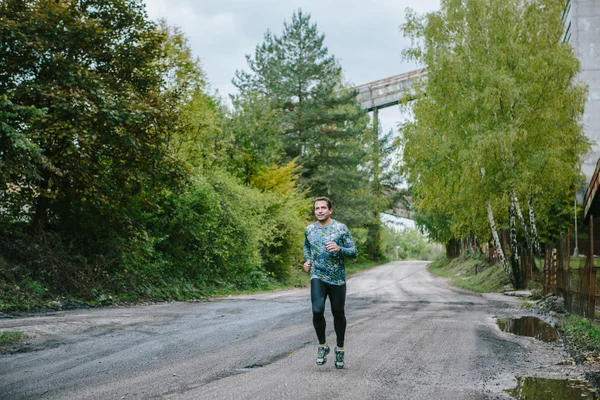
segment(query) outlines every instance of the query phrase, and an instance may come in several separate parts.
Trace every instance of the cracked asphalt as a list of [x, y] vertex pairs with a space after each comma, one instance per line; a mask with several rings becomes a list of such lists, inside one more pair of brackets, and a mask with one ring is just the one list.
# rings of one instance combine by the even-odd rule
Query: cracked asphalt
[[[348, 280], [346, 352], [346, 369], [335, 370], [332, 360], [320, 367], [315, 364], [316, 348], [308, 288], [223, 298], [194, 303], [174, 303], [129, 307], [114, 307], [49, 313], [16, 318], [0, 318], [0, 331], [22, 331], [34, 338], [0, 355], [0, 399], [318, 399], [510, 399], [504, 390], [515, 386], [515, 377], [578, 378], [582, 373], [577, 366], [565, 365], [567, 355], [561, 343], [548, 343], [499, 331], [494, 318], [527, 315], [530, 311], [520, 308], [520, 300], [500, 295], [481, 295], [450, 288], [443, 279], [431, 277], [426, 269], [427, 262], [407, 261], [389, 263], [354, 275]], [[328, 342], [335, 344], [332, 316], [327, 304]]]

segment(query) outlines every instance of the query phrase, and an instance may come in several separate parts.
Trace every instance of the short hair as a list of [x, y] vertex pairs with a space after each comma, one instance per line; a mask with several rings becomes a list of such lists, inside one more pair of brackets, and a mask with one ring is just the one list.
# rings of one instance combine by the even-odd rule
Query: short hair
[[330, 199], [326, 197], [317, 197], [313, 202], [313, 210], [314, 210], [316, 202], [319, 201], [326, 201], [327, 203], [328, 209], [332, 209], [332, 204]]

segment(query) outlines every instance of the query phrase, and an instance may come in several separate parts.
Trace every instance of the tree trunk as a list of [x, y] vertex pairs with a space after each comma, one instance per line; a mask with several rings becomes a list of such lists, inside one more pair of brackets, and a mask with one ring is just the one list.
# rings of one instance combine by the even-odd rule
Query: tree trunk
[[47, 190], [50, 186], [49, 184], [50, 176], [49, 172], [45, 169], [42, 173], [42, 178], [39, 190], [40, 190], [40, 194], [37, 198], [37, 201], [35, 205], [35, 213], [33, 217], [32, 225], [37, 229], [44, 227], [47, 221], [47, 212], [49, 205], [47, 194]]
[[[515, 195], [513, 198], [513, 206], [514, 206], [522, 228], [524, 233], [527, 248], [528, 252], [534, 251], [533, 247], [532, 239], [522, 213], [519, 204], [518, 199]], [[532, 268], [533, 271], [539, 271], [535, 262], [533, 259]], [[539, 247], [539, 242], [538, 245]]]
[[479, 251], [479, 254], [482, 254], [483, 256], [484, 252], [479, 241], [476, 240], [476, 245]]
[[487, 206], [488, 218], [491, 230], [499, 260], [503, 266], [505, 271], [511, 282], [514, 286], [515, 281], [509, 265], [504, 254], [496, 228], [494, 220], [493, 215], [491, 204], [488, 199]]
[[510, 238], [509, 243], [510, 253], [510, 260], [511, 268], [514, 280], [515, 289], [521, 288], [521, 275], [520, 270], [518, 249], [517, 234], [515, 216], [516, 212], [513, 201], [509, 206], [508, 212], [509, 214], [509, 230]]
[[381, 251], [381, 228], [380, 224], [372, 223], [368, 227], [366, 246], [366, 252], [369, 259], [374, 260], [379, 260], [383, 258], [383, 255]]
[[513, 196], [512, 201], [513, 206], [516, 212], [516, 216], [518, 217], [520, 223], [523, 230], [527, 249], [532, 249], [531, 244], [532, 246], [530, 235], [525, 221], [519, 205], [518, 198], [515, 196]]
[[533, 196], [530, 196], [528, 201], [529, 213], [532, 237], [534, 253], [539, 257], [542, 255], [541, 248], [535, 222], [535, 218], [533, 206]]
[[459, 256], [460, 254], [460, 241], [454, 238], [451, 238], [446, 244], [446, 257], [449, 258], [455, 258]]

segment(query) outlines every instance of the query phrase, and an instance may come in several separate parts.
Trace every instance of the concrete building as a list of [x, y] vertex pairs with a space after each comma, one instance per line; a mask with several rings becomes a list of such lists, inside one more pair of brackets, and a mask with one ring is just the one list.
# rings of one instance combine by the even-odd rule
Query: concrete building
[[578, 79], [586, 83], [589, 88], [583, 119], [584, 132], [591, 142], [591, 151], [584, 159], [582, 168], [586, 181], [585, 187], [577, 193], [577, 202], [584, 205], [584, 220], [588, 219], [590, 215], [600, 216], [600, 197], [598, 191], [600, 184], [600, 0], [567, 0], [563, 15], [565, 30], [563, 40], [572, 45], [581, 64], [581, 70]]
[[588, 186], [596, 168], [596, 164], [600, 157], [600, 0], [567, 0], [563, 18], [565, 29], [564, 39], [572, 45], [581, 64], [579, 79], [589, 85], [589, 91], [583, 118], [584, 132], [592, 143], [591, 151], [584, 161], [582, 168], [586, 178], [586, 187]]

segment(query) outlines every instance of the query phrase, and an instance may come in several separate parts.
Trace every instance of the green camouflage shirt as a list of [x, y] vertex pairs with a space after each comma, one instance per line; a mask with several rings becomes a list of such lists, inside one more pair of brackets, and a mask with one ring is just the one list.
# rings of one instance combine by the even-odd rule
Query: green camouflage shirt
[[[311, 260], [311, 279], [317, 278], [327, 283], [335, 285], [341, 285], [345, 284], [345, 274], [344, 257], [357, 258], [357, 250], [354, 242], [348, 229], [344, 224], [332, 219], [331, 223], [325, 226], [321, 226], [316, 222], [308, 226], [305, 231], [304, 254], [305, 261]], [[325, 246], [329, 242], [334, 242], [341, 248], [340, 252], [327, 251]]]

